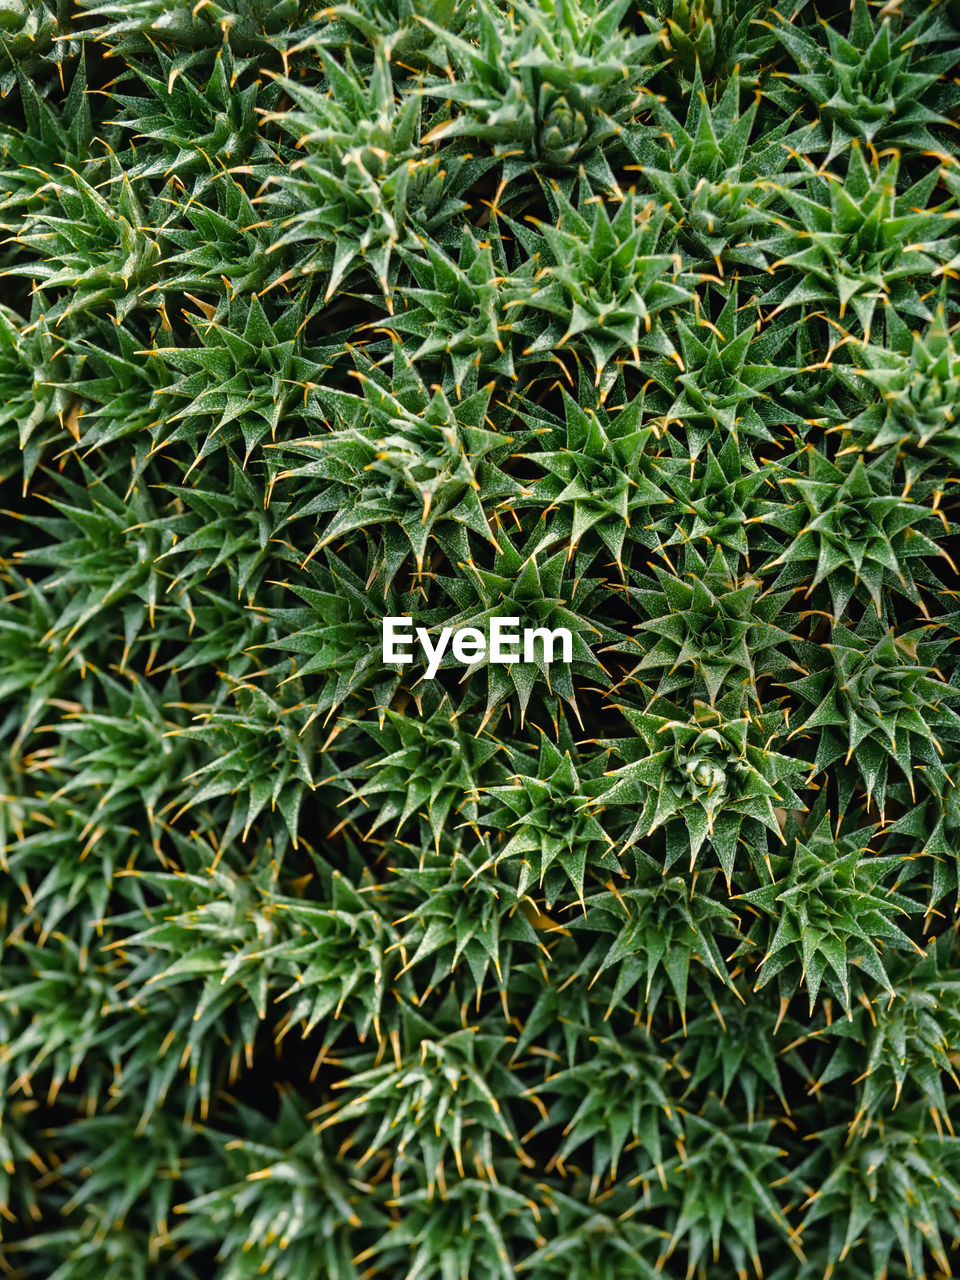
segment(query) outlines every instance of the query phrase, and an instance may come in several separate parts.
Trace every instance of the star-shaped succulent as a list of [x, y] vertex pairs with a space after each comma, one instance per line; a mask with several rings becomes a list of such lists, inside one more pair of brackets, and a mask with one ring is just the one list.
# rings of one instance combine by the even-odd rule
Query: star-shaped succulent
[[[883, 1125], [866, 1126], [852, 1136], [844, 1120], [824, 1126], [819, 1116], [808, 1112], [807, 1120], [815, 1125], [819, 1150], [810, 1153], [797, 1170], [797, 1180], [807, 1195], [800, 1208], [805, 1212], [797, 1230], [805, 1237], [828, 1217], [837, 1236], [833, 1251], [847, 1255], [861, 1238], [868, 1249], [874, 1274], [891, 1273], [902, 1258], [904, 1275], [922, 1275], [926, 1257], [948, 1274], [951, 1268], [948, 1256], [955, 1221], [939, 1191], [944, 1187], [952, 1203], [960, 1198], [960, 1183], [955, 1172], [953, 1136], [944, 1137], [925, 1103], [918, 1102], [885, 1118]], [[849, 1217], [836, 1217], [836, 1208], [842, 1203], [854, 1209]]]
[[960, 985], [951, 975], [947, 935], [931, 940], [921, 961], [900, 952], [889, 959], [889, 977], [899, 996], [891, 1003], [884, 995], [852, 1007], [851, 1016], [811, 1030], [800, 1041], [823, 1042], [831, 1052], [816, 1076], [819, 1088], [845, 1076], [858, 1084], [858, 1109], [851, 1123], [851, 1131], [879, 1122], [903, 1102], [909, 1104], [917, 1094], [941, 1118], [949, 1117], [948, 1082], [958, 1085], [951, 1047], [960, 1031]]
[[749, 702], [759, 708], [761, 704], [755, 676], [758, 667], [767, 675], [790, 670], [790, 662], [779, 647], [792, 638], [784, 626], [793, 624], [792, 616], [780, 617], [791, 593], [761, 594], [761, 582], [753, 577], [735, 578], [730, 572], [721, 549], [717, 546], [708, 564], [690, 542], [684, 548], [682, 578], [654, 565], [658, 586], [655, 590], [646, 575], [634, 574], [626, 595], [645, 619], [636, 625], [637, 634], [608, 651], [628, 657], [643, 654], [618, 686], [649, 688], [650, 697], [676, 700], [682, 695], [714, 705], [721, 697], [744, 713]]
[[737, 896], [759, 914], [737, 954], [753, 952], [766, 947], [757, 968], [757, 990], [777, 977], [780, 994], [789, 998], [801, 985], [806, 989], [811, 1014], [823, 983], [847, 1011], [857, 994], [882, 989], [892, 998], [895, 994], [884, 964], [882, 949], [889, 947], [920, 951], [895, 918], [917, 911], [917, 903], [884, 882], [895, 872], [899, 859], [875, 855], [868, 844], [876, 828], [862, 828], [837, 840], [826, 812], [808, 833], [798, 833], [789, 856], [779, 857], [774, 882]]
[[450, 78], [425, 84], [424, 93], [450, 102], [456, 109], [447, 121], [434, 126], [424, 141], [463, 138], [486, 144], [503, 162], [503, 181], [508, 182], [533, 167], [556, 171], [580, 167], [603, 182], [611, 176], [600, 148], [614, 136], [641, 99], [641, 88], [655, 70], [656, 35], [629, 35], [620, 23], [628, 7], [627, 0], [552, 3], [548, 0], [516, 0], [506, 21], [498, 21], [494, 6], [485, 0], [476, 6], [477, 28], [473, 43], [426, 15], [420, 19], [448, 52], [452, 67]]
[[727, 267], [766, 267], [766, 259], [754, 249], [755, 234], [774, 219], [769, 207], [784, 183], [796, 181], [796, 176], [785, 173], [788, 157], [780, 142], [787, 128], [781, 124], [759, 139], [754, 134], [760, 101], [756, 99], [741, 113], [742, 81], [735, 71], [717, 103], [709, 105], [699, 70], [695, 74], [683, 124], [659, 98], [653, 107], [660, 133], [641, 126], [624, 132], [624, 143], [637, 163], [626, 167], [627, 172], [636, 172], [669, 205], [679, 249], [703, 270], [724, 272]]
[[615, 805], [640, 810], [624, 848], [666, 827], [666, 867], [687, 853], [691, 872], [704, 843], [709, 841], [719, 860], [729, 887], [744, 823], [753, 824], [755, 838], [764, 827], [783, 840], [774, 807], [801, 809], [802, 803], [787, 781], [802, 769], [800, 762], [769, 749], [769, 739], [782, 725], [782, 712], [728, 719], [706, 704], [694, 703], [694, 715], [685, 721], [621, 705], [620, 709], [639, 737], [615, 740], [609, 745], [628, 762], [606, 774], [612, 781], [598, 794], [593, 806], [601, 812]]
[[866, 0], [853, 0], [850, 28], [846, 36], [824, 20], [820, 34], [827, 40], [817, 39], [784, 18], [773, 24], [773, 33], [800, 69], [797, 73], [783, 72], [815, 106], [819, 120], [804, 131], [801, 146], [806, 153], [826, 152], [823, 164], [828, 164], [856, 140], [882, 147], [910, 146], [937, 151], [943, 144], [943, 126], [950, 124], [946, 111], [957, 102], [956, 89], [944, 80], [953, 64], [953, 50], [931, 51], [933, 10], [920, 11], [913, 21], [898, 24], [895, 12], [883, 7], [875, 22]]
[[500, 0], [0, 0], [0, 1272], [20, 1280], [915, 1280], [950, 1275], [960, 1220], [960, 489], [960, 0]]
[[929, 536], [941, 526], [931, 509], [892, 491], [893, 452], [867, 464], [859, 457], [846, 473], [815, 450], [808, 450], [806, 476], [784, 475], [779, 479], [786, 493], [797, 492], [800, 500], [769, 515], [768, 522], [793, 536], [788, 548], [761, 568], [764, 573], [783, 566], [773, 585], [779, 588], [805, 586], [807, 599], [825, 582], [835, 621], [840, 619], [852, 598], [871, 600], [878, 618], [882, 616], [884, 590], [897, 592], [923, 608], [910, 561], [916, 557], [948, 557], [947, 551]]
[[724, 954], [739, 935], [738, 917], [714, 890], [718, 870], [703, 867], [698, 870], [697, 892], [691, 895], [688, 879], [680, 873], [665, 874], [663, 866], [637, 843], [622, 854], [627, 878], [622, 882], [609, 881], [588, 896], [584, 918], [569, 922], [575, 938], [595, 938], [576, 971], [589, 980], [590, 988], [607, 999], [606, 1017], [632, 990], [650, 1017], [667, 991], [676, 999], [682, 1023], [685, 1027], [690, 981], [699, 995], [708, 991], [712, 1000], [718, 983], [733, 989], [733, 982]]
[[722, 86], [741, 70], [752, 70], [767, 39], [759, 38], [751, 22], [760, 7], [752, 0], [653, 0], [650, 11], [643, 11], [644, 20], [651, 31], [663, 30], [661, 23], [666, 23], [663, 39], [669, 61], [668, 66], [675, 81], [674, 91], [695, 90], [704, 76], [709, 82]]
[[[471, 681], [471, 690], [477, 686], [476, 674], [485, 671], [487, 696], [483, 722], [485, 726], [496, 709], [510, 699], [516, 699], [522, 727], [535, 689], [566, 702], [580, 719], [574, 679], [608, 683], [606, 671], [592, 647], [619, 637], [615, 631], [585, 616], [602, 592], [602, 578], [579, 578], [570, 574], [567, 551], [540, 554], [535, 543], [518, 551], [505, 526], [498, 529], [498, 550], [491, 569], [484, 569], [471, 560], [466, 563], [470, 575], [455, 579], [441, 577], [438, 581], [460, 612], [451, 617], [447, 609], [423, 615], [425, 624], [431, 624], [436, 632], [442, 625], [455, 629], [470, 627], [482, 631], [487, 641], [484, 654], [467, 666], [461, 682]], [[571, 662], [548, 662], [546, 642], [535, 642], [532, 659], [498, 664], [489, 662], [490, 620], [494, 617], [519, 619], [508, 627], [509, 632], [522, 634], [525, 629], [552, 632], [561, 627], [570, 631]], [[455, 663], [455, 656], [449, 650], [440, 667], [441, 672]], [[539, 711], [540, 699], [533, 704]]]
[[888, 312], [902, 325], [933, 318], [926, 301], [928, 278], [941, 270], [953, 254], [951, 215], [946, 204], [928, 205], [939, 178], [935, 167], [900, 193], [900, 154], [885, 159], [867, 157], [859, 144], [853, 144], [843, 181], [826, 169], [810, 175], [803, 187], [782, 192], [791, 213], [778, 220], [782, 230], [760, 240], [760, 247], [774, 259], [769, 270], [784, 277], [761, 298], [770, 319], [796, 308], [822, 310], [843, 332], [859, 330], [866, 341]]
[[388, 709], [383, 727], [363, 721], [357, 722], [378, 748], [377, 756], [347, 771], [342, 777], [352, 782], [352, 793], [361, 803], [350, 808], [351, 820], [366, 828], [365, 840], [386, 823], [394, 823], [398, 836], [410, 818], [421, 816], [428, 822], [437, 851], [443, 831], [455, 821], [466, 822], [477, 817], [475, 796], [485, 765], [501, 748], [491, 737], [476, 737], [476, 725], [460, 726], [447, 698], [443, 695], [433, 711], [416, 718]]
[[923, 628], [899, 635], [891, 628], [884, 631], [869, 612], [855, 631], [840, 624], [833, 627], [828, 645], [829, 657], [818, 669], [790, 684], [790, 690], [815, 707], [791, 733], [817, 744], [812, 769], [819, 772], [842, 760], [843, 767], [838, 769], [839, 801], [843, 809], [849, 803], [855, 778], [864, 788], [868, 808], [874, 803], [884, 812], [889, 763], [895, 763], [915, 797], [915, 782], [936, 788], [943, 774], [938, 764], [946, 746], [960, 741], [960, 717], [951, 705], [960, 699], [960, 691], [944, 681], [934, 666], [946, 643], [930, 643]]
[[409, 93], [400, 106], [395, 98], [389, 64], [382, 48], [378, 51], [370, 78], [360, 74], [349, 50], [342, 65], [322, 46], [315, 51], [324, 69], [328, 87], [325, 92], [297, 78], [282, 76], [278, 80], [298, 109], [267, 113], [304, 155], [283, 168], [263, 166], [271, 188], [260, 202], [277, 215], [280, 232], [273, 246], [297, 246], [294, 263], [272, 281], [273, 286], [293, 277], [319, 273], [325, 282], [324, 300], [329, 300], [344, 281], [360, 271], [378, 283], [387, 309], [393, 308], [392, 291], [397, 275], [396, 246], [421, 233], [444, 239], [444, 230], [464, 206], [459, 196], [485, 172], [491, 162], [461, 154], [457, 161], [449, 150], [444, 157], [421, 146], [421, 96]]
[[426, 236], [416, 250], [402, 244], [397, 248], [415, 283], [397, 289], [402, 303], [390, 320], [392, 331], [419, 341], [411, 351], [410, 360], [421, 365], [434, 362], [451, 368], [454, 388], [458, 397], [472, 369], [482, 381], [494, 376], [516, 378], [511, 330], [501, 294], [504, 273], [495, 265], [490, 241], [481, 242], [468, 231], [463, 236], [456, 262]]
[[522, 486], [483, 460], [497, 451], [505, 452], [513, 441], [486, 426], [491, 386], [452, 404], [441, 388], [429, 392], [415, 372], [403, 385], [391, 384], [372, 368], [359, 372], [363, 395], [325, 388], [319, 395], [334, 415], [335, 427], [323, 434], [291, 440], [282, 446], [284, 454], [312, 459], [283, 473], [283, 478], [303, 479], [304, 509], [335, 511], [321, 538], [322, 547], [377, 526], [398, 526], [399, 544], [388, 542], [391, 577], [405, 556], [412, 551], [418, 572], [422, 570], [430, 541], [456, 525], [495, 546], [498, 541], [483, 505], [522, 493]]
[[525, 454], [527, 461], [545, 472], [516, 503], [518, 511], [529, 505], [549, 513], [542, 541], [547, 546], [566, 541], [569, 557], [573, 557], [584, 539], [594, 548], [598, 540], [624, 572], [621, 559], [625, 540], [637, 524], [642, 527], [633, 535], [643, 538], [642, 526], [648, 525], [647, 514], [671, 503], [656, 481], [658, 461], [651, 443], [658, 439], [655, 428], [642, 425], [644, 400], [638, 395], [615, 414], [599, 403], [590, 403], [598, 397], [586, 379], [581, 378], [579, 403], [562, 387], [563, 420], [533, 405], [520, 410], [524, 422], [531, 428], [540, 447]]
[[[510, 784], [484, 788], [484, 802], [479, 821], [507, 839], [503, 845], [495, 845], [488, 864], [496, 866], [518, 857], [520, 869], [515, 890], [517, 896], [522, 898], [533, 884], [543, 892], [549, 908], [567, 882], [582, 902], [587, 869], [600, 876], [619, 869], [612, 841], [598, 821], [586, 810], [593, 793], [592, 781], [580, 778], [569, 752], [562, 754], [542, 735], [535, 773], [517, 773]], [[492, 806], [487, 797], [498, 803]]]
[[791, 335], [791, 325], [782, 324], [759, 333], [759, 315], [746, 305], [740, 306], [737, 287], [733, 285], [714, 322], [698, 312], [680, 312], [673, 318], [680, 360], [651, 360], [648, 371], [659, 387], [658, 404], [662, 405], [665, 424], [682, 424], [691, 456], [697, 457], [709, 440], [720, 450], [729, 438], [751, 437], [769, 442], [772, 428], [803, 423], [799, 415], [777, 399], [776, 388], [785, 386], [796, 372], [787, 362], [783, 349]]
[[673, 504], [653, 525], [661, 540], [659, 551], [669, 558], [671, 546], [692, 544], [701, 547], [720, 546], [729, 566], [751, 565], [751, 552], [776, 552], [781, 548], [766, 531], [765, 525], [781, 512], [782, 505], [770, 502], [775, 493], [774, 479], [781, 471], [783, 463], [767, 461], [761, 466], [742, 450], [735, 436], [729, 435], [716, 452], [710, 442], [699, 452], [704, 436], [693, 430], [691, 439], [684, 444], [671, 433], [668, 437], [669, 451], [662, 462], [662, 486], [673, 499]]
[[[615, 353], [622, 352], [639, 364], [641, 350], [672, 356], [676, 350], [662, 323], [661, 313], [690, 298], [689, 278], [680, 255], [667, 250], [664, 233], [668, 207], [653, 200], [641, 204], [632, 192], [615, 203], [612, 213], [604, 200], [596, 197], [582, 178], [576, 205], [557, 188], [550, 194], [556, 210], [551, 220], [535, 219], [536, 231], [511, 219], [504, 219], [526, 251], [527, 259], [506, 284], [507, 306], [519, 308], [519, 318], [512, 321], [515, 331], [532, 339], [524, 354], [555, 352], [561, 357], [568, 347], [582, 354], [592, 365], [598, 387]], [[602, 385], [606, 390], [616, 376], [613, 368]]]
[[911, 484], [941, 457], [960, 464], [960, 426], [956, 421], [960, 389], [960, 354], [944, 308], [942, 302], [924, 332], [904, 333], [900, 348], [866, 343], [861, 346], [863, 365], [850, 370], [847, 378], [859, 396], [870, 395], [870, 403], [841, 427], [870, 452], [896, 450]]

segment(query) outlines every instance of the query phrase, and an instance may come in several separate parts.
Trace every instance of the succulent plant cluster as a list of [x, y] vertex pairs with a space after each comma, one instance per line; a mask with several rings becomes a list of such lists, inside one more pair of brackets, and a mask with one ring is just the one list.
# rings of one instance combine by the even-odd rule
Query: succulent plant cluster
[[[636, 1280], [915, 1280], [956, 1275], [960, 1231], [960, 625], [956, 495], [960, 476], [960, 8], [951, 0], [801, 0], [792, 9], [746, 0], [347, 0], [322, 9], [303, 0], [0, 0], [0, 1273], [32, 1280]], [[424, 627], [486, 627], [495, 615], [572, 634], [572, 660], [390, 665], [381, 657], [381, 620], [407, 614]]]

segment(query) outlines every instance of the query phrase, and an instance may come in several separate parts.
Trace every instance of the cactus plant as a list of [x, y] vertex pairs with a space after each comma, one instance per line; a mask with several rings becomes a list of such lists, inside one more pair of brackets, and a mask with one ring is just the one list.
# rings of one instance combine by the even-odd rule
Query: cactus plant
[[0, 1272], [19, 1280], [782, 1280], [942, 1280], [955, 1274], [960, 1225], [960, 621], [958, 569], [960, 226], [958, 6], [953, 0], [801, 0], [790, 10], [753, 0], [199, 0], [0, 0]]

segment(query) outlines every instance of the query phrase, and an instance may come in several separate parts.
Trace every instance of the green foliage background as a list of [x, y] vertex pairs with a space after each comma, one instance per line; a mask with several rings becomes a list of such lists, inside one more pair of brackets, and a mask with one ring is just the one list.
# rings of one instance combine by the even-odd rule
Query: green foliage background
[[[956, 498], [960, 469], [959, 6], [802, 0], [794, 12], [744, 0], [350, 0], [318, 12], [311, 3], [0, 0], [0, 922], [0, 1270], [33, 1280], [276, 1279], [281, 1280], [643, 1280], [647, 1277], [873, 1280], [947, 1276], [960, 1229], [958, 855], [960, 847], [960, 686]], [[380, 618], [406, 612], [433, 626], [507, 615], [575, 632], [572, 664], [443, 667], [436, 681], [380, 661]]]

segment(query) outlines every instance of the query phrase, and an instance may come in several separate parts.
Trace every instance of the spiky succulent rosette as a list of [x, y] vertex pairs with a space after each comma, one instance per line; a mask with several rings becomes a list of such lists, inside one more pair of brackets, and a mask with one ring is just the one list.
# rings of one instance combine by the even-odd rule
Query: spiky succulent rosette
[[801, 2], [791, 11], [754, 0], [301, 0], [0, 1], [0, 1272], [16, 1280], [943, 1280], [956, 1274], [960, 1229], [960, 594], [957, 508], [960, 478], [960, 7], [952, 0]]
[[418, 16], [448, 55], [449, 80], [429, 79], [425, 91], [430, 98], [440, 98], [455, 108], [450, 119], [433, 127], [428, 139], [467, 138], [503, 157], [503, 178], [508, 181], [532, 167], [550, 174], [583, 168], [601, 183], [612, 180], [605, 150], [644, 100], [642, 88], [656, 66], [658, 39], [651, 35], [629, 35], [622, 21], [628, 8], [627, 0], [574, 2], [570, 0], [521, 0], [505, 14], [481, 0], [471, 29], [457, 34], [431, 18], [427, 5]]
[[945, 305], [941, 304], [925, 330], [901, 334], [900, 341], [887, 348], [868, 343], [862, 347], [863, 364], [850, 370], [849, 385], [865, 402], [864, 408], [841, 427], [871, 454], [896, 449], [907, 477], [911, 483], [939, 457], [946, 456], [954, 466], [960, 453], [955, 421], [957, 399], [960, 394], [960, 356], [947, 318]]

